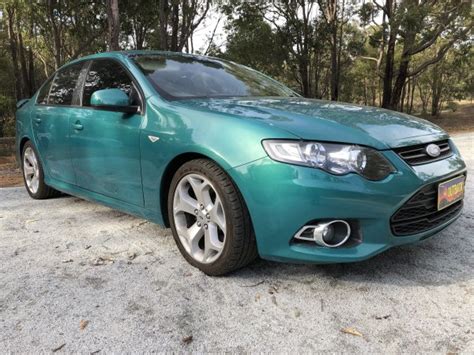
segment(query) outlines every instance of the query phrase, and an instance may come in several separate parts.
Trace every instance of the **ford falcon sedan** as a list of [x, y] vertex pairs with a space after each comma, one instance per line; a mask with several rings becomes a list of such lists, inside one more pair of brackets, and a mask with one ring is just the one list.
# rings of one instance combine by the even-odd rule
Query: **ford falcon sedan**
[[257, 257], [284, 262], [339, 263], [364, 260], [395, 246], [422, 241], [444, 229], [462, 213], [466, 167], [456, 147], [446, 132], [425, 120], [385, 109], [303, 98], [280, 83], [252, 69], [221, 59], [177, 53], [149, 51], [127, 51], [102, 53], [78, 59], [59, 69], [31, 99], [17, 102], [17, 151], [28, 193], [35, 199], [51, 198], [61, 192], [95, 201], [171, 228], [177, 247], [188, 262], [209, 275], [221, 275], [245, 266]]

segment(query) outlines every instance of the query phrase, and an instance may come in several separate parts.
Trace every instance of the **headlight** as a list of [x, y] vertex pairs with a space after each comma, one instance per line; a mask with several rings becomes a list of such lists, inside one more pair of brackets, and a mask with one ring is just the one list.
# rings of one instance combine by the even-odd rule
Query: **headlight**
[[356, 145], [351, 145], [327, 143], [284, 140], [265, 140], [262, 142], [265, 150], [272, 159], [281, 162], [318, 168], [337, 175], [344, 175], [350, 173], [356, 173], [370, 180], [379, 180], [383, 179], [396, 170], [393, 166], [384, 156], [374, 149]]

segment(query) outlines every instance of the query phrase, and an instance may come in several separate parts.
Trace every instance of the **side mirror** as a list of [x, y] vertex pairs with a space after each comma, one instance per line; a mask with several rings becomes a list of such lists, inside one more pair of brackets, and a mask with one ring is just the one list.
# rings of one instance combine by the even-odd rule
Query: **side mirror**
[[96, 91], [92, 94], [90, 103], [92, 107], [94, 107], [106, 110], [127, 113], [132, 114], [138, 112], [139, 108], [138, 106], [131, 106], [129, 98], [122, 90], [118, 89], [104, 89]]

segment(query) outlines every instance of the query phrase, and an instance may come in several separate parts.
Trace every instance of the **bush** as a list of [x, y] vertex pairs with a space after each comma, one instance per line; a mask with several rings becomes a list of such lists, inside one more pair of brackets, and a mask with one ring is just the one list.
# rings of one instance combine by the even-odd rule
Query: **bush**
[[0, 95], [0, 137], [7, 136], [15, 136], [15, 120], [14, 116], [15, 110], [15, 101], [11, 97]]
[[456, 112], [459, 106], [457, 102], [452, 101], [448, 101], [446, 105], [447, 109], [452, 110], [452, 112]]
[[15, 120], [14, 115], [10, 115], [12, 116], [8, 116], [1, 118], [0, 119], [0, 137], [11, 137], [15, 136], [16, 129], [15, 124]]

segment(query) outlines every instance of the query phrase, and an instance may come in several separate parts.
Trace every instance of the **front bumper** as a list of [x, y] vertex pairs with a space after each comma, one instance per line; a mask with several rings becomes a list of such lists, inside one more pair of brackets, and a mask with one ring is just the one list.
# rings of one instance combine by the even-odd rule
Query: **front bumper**
[[[382, 152], [398, 170], [382, 181], [374, 182], [355, 174], [343, 176], [334, 176], [318, 169], [291, 165], [276, 162], [267, 157], [228, 171], [239, 188], [246, 202], [253, 224], [260, 256], [265, 259], [280, 261], [328, 263], [353, 262], [369, 258], [393, 246], [416, 242], [427, 238], [438, 232], [454, 221], [459, 215], [428, 231], [403, 237], [393, 235], [390, 226], [390, 218], [414, 193], [424, 186], [456, 176], [465, 172], [466, 167], [453, 143], [453, 155], [448, 158], [428, 164], [416, 166], [409, 166], [393, 151]], [[326, 248], [308, 243], [291, 243], [293, 237], [299, 229], [312, 220], [340, 219], [357, 221], [362, 242], [351, 246], [335, 248]]]

